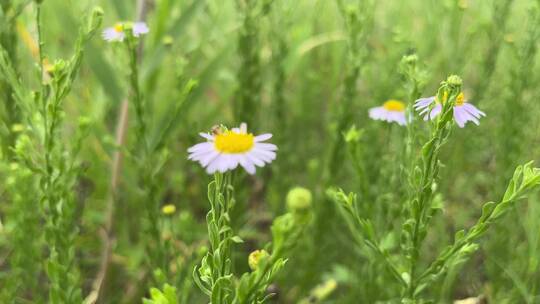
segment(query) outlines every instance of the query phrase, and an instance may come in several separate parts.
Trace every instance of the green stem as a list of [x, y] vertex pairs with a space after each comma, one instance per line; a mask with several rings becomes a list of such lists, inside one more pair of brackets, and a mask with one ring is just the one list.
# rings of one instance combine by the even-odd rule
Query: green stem
[[431, 138], [423, 148], [423, 166], [420, 183], [414, 192], [416, 192], [411, 202], [411, 211], [413, 222], [413, 230], [411, 234], [409, 273], [410, 277], [409, 283], [406, 289], [406, 296], [410, 299], [415, 299], [415, 293], [417, 286], [417, 277], [416, 279], [417, 266], [423, 239], [421, 236], [421, 229], [426, 232], [428, 221], [430, 205], [430, 201], [432, 196], [432, 184], [436, 181], [438, 174], [438, 158], [440, 149], [449, 134], [449, 130], [447, 127], [451, 120], [451, 115], [455, 98], [459, 92], [460, 88], [453, 88], [447, 93], [450, 97], [442, 106], [441, 112], [436, 123], [436, 126]]

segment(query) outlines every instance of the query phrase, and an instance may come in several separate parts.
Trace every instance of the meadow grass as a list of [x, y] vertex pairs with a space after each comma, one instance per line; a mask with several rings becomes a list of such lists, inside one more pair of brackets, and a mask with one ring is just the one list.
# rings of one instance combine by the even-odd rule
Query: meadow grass
[[540, 168], [539, 72], [540, 0], [423, 0], [401, 1], [349, 0], [144, 0], [130, 1], [0, 0], [0, 223], [0, 303], [211, 303], [215, 304], [278, 303], [540, 303]]

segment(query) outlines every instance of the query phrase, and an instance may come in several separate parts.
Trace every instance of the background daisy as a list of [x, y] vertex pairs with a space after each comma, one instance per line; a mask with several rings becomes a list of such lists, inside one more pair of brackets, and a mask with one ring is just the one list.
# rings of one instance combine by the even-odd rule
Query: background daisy
[[395, 122], [403, 126], [407, 124], [407, 121], [405, 113], [406, 106], [403, 102], [396, 100], [387, 100], [382, 106], [369, 109], [369, 117], [375, 120], [380, 120], [390, 122]]
[[[125, 32], [126, 26], [130, 23], [126, 23], [118, 22], [113, 27], [109, 27], [104, 30], [102, 34], [103, 39], [109, 42], [116, 41], [123, 41], [125, 37]], [[149, 32], [149, 28], [145, 22], [135, 22], [131, 24], [132, 26], [133, 36], [138, 37]]]

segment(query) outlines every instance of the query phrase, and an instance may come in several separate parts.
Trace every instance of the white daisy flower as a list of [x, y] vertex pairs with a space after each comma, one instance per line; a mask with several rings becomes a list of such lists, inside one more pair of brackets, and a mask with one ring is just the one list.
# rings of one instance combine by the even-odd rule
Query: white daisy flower
[[395, 122], [402, 126], [406, 125], [407, 123], [405, 112], [406, 107], [404, 103], [398, 100], [387, 100], [382, 106], [369, 109], [369, 117], [375, 120], [380, 120], [390, 122]]
[[217, 171], [222, 173], [237, 168], [239, 164], [250, 174], [254, 174], [256, 170], [256, 166], [262, 167], [267, 163], [271, 163], [276, 157], [277, 146], [273, 144], [264, 142], [272, 137], [272, 134], [267, 133], [256, 136], [247, 132], [247, 125], [243, 122], [239, 128], [234, 128], [231, 130], [213, 132], [213, 134], [205, 133], [199, 133], [201, 137], [207, 139], [207, 142], [200, 143], [193, 146], [188, 149], [189, 154], [188, 159], [199, 162], [205, 168], [208, 174], [212, 174]]
[[131, 25], [132, 27], [133, 36], [136, 37], [149, 33], [149, 28], [145, 22], [139, 22], [129, 23], [120, 22], [111, 27], [107, 28], [103, 31], [102, 35], [103, 39], [109, 42], [118, 41], [120, 42], [123, 41], [126, 35], [125, 33], [126, 25]]
[[[456, 98], [456, 102], [453, 108], [453, 113], [454, 119], [459, 127], [463, 128], [468, 121], [471, 121], [477, 125], [479, 125], [479, 119], [484, 116], [486, 116], [486, 114], [478, 109], [473, 105], [467, 102], [462, 91]], [[431, 97], [418, 99], [415, 103], [414, 107], [425, 120], [432, 120], [442, 112], [442, 103], [438, 101], [436, 97]], [[443, 98], [443, 104], [448, 98], [446, 92]], [[434, 103], [437, 103], [432, 107], [430, 106]]]

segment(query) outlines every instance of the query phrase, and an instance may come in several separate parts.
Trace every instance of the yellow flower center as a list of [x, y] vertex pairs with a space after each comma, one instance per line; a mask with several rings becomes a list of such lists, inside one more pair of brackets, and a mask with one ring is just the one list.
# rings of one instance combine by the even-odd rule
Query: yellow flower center
[[124, 32], [123, 31], [123, 27], [124, 27], [122, 23], [118, 23], [114, 25], [114, 30], [118, 33]]
[[232, 131], [224, 131], [226, 132], [216, 135], [215, 138], [214, 143], [217, 150], [223, 153], [242, 153], [248, 151], [253, 147], [254, 143], [254, 138], [253, 134], [236, 133]]
[[465, 101], [464, 97], [464, 93], [462, 91], [456, 98], [456, 104], [457, 106], [461, 106], [463, 105]]
[[386, 110], [391, 111], [403, 112], [405, 109], [405, 105], [403, 102], [396, 100], [387, 100], [383, 105], [383, 106]]
[[[465, 99], [464, 94], [462, 91], [461, 94], [460, 92], [456, 98], [456, 104], [457, 106], [461, 106], [465, 103]], [[444, 104], [448, 99], [448, 93], [445, 91], [443, 94], [442, 103]]]

